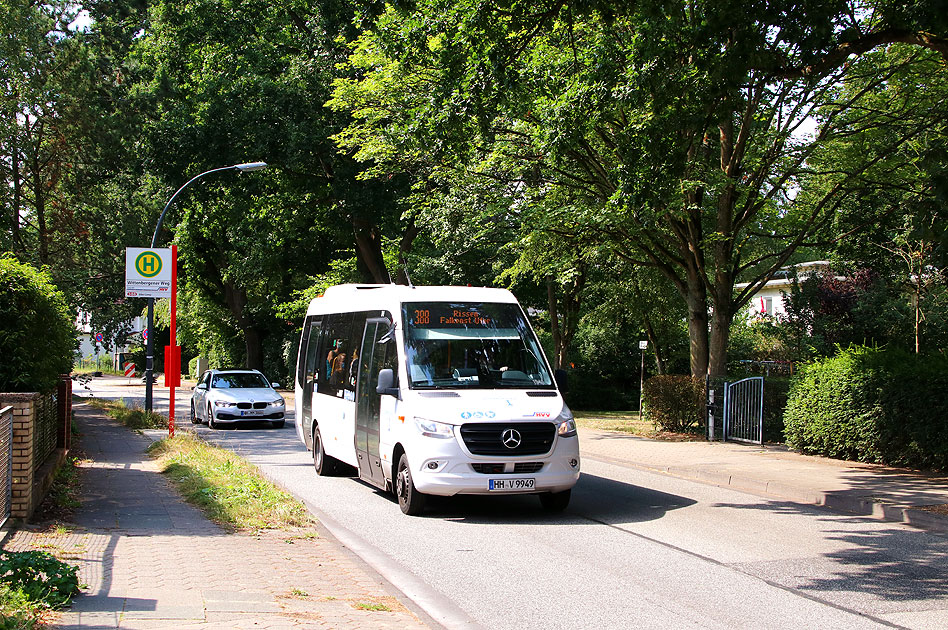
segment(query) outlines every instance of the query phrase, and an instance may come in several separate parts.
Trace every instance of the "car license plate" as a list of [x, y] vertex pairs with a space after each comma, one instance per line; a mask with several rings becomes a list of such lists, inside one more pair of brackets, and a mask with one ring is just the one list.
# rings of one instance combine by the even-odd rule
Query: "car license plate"
[[242, 410], [241, 412], [241, 416], [257, 416], [262, 414], [262, 411], [258, 410]]
[[521, 491], [534, 489], [535, 485], [535, 478], [505, 478], [503, 479], [489, 479], [489, 490], [502, 492], [507, 491]]

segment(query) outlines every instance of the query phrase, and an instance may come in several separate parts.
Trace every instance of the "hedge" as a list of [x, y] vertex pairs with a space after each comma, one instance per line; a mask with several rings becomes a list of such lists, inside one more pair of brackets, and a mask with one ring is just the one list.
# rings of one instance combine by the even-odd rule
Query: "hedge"
[[897, 350], [851, 347], [830, 358], [805, 366], [792, 384], [785, 415], [785, 433], [788, 446], [809, 453], [867, 462], [926, 469], [948, 470], [948, 364], [948, 360], [941, 356], [920, 356]]
[[643, 405], [646, 417], [662, 430], [678, 432], [697, 433], [702, 427], [706, 411], [705, 379], [678, 375], [658, 375], [650, 378], [645, 382], [643, 390]]
[[55, 386], [61, 374], [66, 374], [71, 370], [74, 352], [77, 348], [75, 325], [63, 295], [53, 285], [48, 274], [11, 258], [0, 258], [0, 362], [0, 391], [15, 392], [48, 391]]

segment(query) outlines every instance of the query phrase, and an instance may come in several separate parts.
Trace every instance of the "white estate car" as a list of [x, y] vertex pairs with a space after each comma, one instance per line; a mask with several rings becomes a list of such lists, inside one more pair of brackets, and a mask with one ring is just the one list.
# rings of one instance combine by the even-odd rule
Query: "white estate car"
[[283, 428], [285, 420], [285, 400], [275, 389], [280, 384], [268, 382], [264, 375], [257, 370], [241, 369], [214, 369], [204, 372], [193, 391], [191, 399], [191, 417], [193, 423], [207, 422], [209, 428], [218, 428], [221, 423], [228, 423], [269, 421], [274, 428]]

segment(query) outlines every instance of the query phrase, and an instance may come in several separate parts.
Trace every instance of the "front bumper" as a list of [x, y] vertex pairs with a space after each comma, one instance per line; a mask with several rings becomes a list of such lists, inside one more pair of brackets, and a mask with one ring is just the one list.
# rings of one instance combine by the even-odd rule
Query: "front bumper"
[[280, 411], [259, 415], [239, 415], [239, 413], [219, 410], [214, 410], [214, 417], [215, 421], [228, 422], [248, 422], [267, 421], [285, 419], [285, 411]]
[[[577, 483], [580, 475], [580, 461], [578, 437], [559, 438], [555, 439], [552, 451], [544, 455], [530, 455], [514, 457], [476, 456], [467, 451], [457, 439], [447, 439], [419, 438], [425, 440], [423, 449], [416, 449], [416, 456], [408, 453], [413, 482], [418, 491], [427, 494], [446, 496], [461, 494], [496, 494], [558, 492], [570, 489]], [[533, 479], [535, 485], [528, 489], [500, 492], [489, 489], [491, 479]], [[425, 452], [425, 458], [416, 457], [418, 452]]]

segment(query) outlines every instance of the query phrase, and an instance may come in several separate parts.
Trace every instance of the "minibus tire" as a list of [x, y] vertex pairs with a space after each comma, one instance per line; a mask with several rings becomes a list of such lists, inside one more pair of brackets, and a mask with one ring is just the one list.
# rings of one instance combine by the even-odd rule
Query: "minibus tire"
[[314, 467], [318, 476], [330, 476], [335, 474], [338, 470], [338, 461], [334, 458], [326, 454], [324, 448], [320, 430], [316, 424], [313, 434], [313, 453]]
[[559, 492], [553, 492], [543, 493], [539, 495], [540, 502], [544, 509], [557, 512], [565, 510], [570, 501], [571, 493], [571, 489]]
[[411, 472], [406, 454], [402, 453], [399, 459], [395, 481], [395, 493], [398, 500], [400, 509], [404, 514], [412, 516], [420, 515], [424, 511], [426, 500], [426, 495], [418, 491], [415, 487], [411, 476]]

